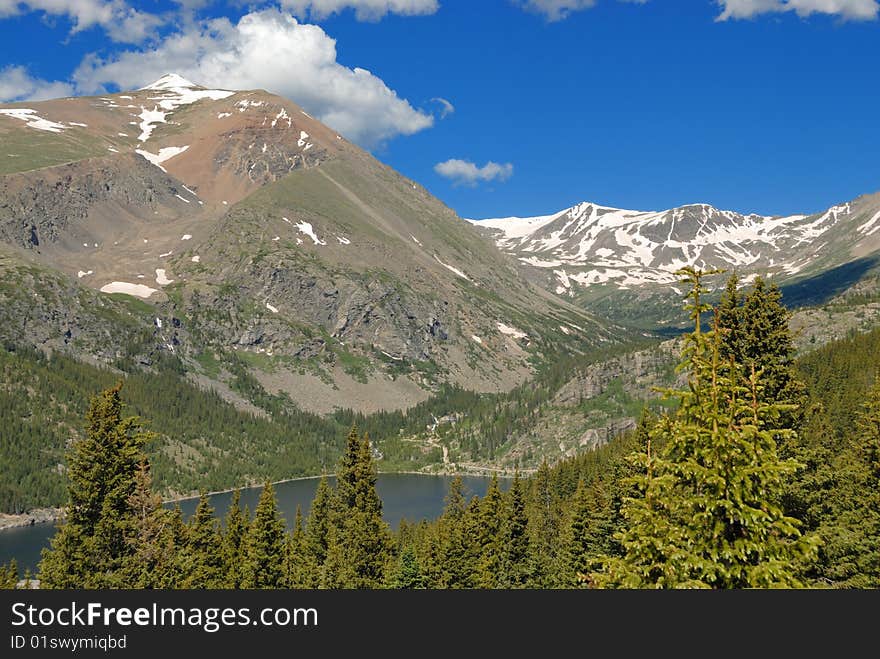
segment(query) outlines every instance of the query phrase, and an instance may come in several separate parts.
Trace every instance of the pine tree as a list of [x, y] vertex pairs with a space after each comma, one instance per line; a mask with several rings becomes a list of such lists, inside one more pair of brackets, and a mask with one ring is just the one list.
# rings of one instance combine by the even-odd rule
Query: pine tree
[[195, 511], [187, 527], [186, 546], [182, 550], [182, 565], [184, 577], [180, 586], [184, 589], [216, 589], [224, 586], [226, 581], [224, 573], [224, 558], [222, 550], [219, 524], [206, 493], [202, 492]]
[[279, 515], [274, 489], [271, 483], [267, 482], [263, 489], [244, 543], [244, 559], [242, 567], [242, 580], [241, 587], [247, 589], [268, 589], [284, 587], [285, 526]]
[[593, 575], [596, 585], [631, 587], [695, 587], [736, 588], [798, 585], [795, 565], [815, 550], [815, 539], [800, 536], [796, 519], [785, 516], [780, 504], [785, 480], [798, 466], [778, 456], [775, 438], [793, 433], [775, 426], [784, 405], [766, 402], [762, 381], [754, 370], [746, 382], [735, 367], [720, 371], [720, 335], [717, 318], [713, 330], [702, 333], [699, 318], [709, 308], [703, 302], [702, 273], [689, 268], [681, 272], [691, 286], [689, 311], [696, 330], [686, 338], [683, 367], [688, 371], [688, 390], [674, 392], [681, 402], [675, 417], [664, 417], [652, 428], [646, 448], [632, 457], [643, 471], [635, 480], [640, 495], [625, 502], [626, 527], [619, 536], [626, 552], [622, 558], [608, 558], [601, 573]]
[[143, 589], [159, 589], [180, 587], [176, 580], [175, 560], [179, 549], [175, 546], [170, 512], [162, 507], [161, 497], [152, 490], [152, 480], [149, 462], [142, 461], [138, 466], [135, 476], [135, 489], [130, 498], [129, 503], [133, 513], [130, 525], [125, 537], [130, 549], [122, 564], [119, 585], [126, 588]]
[[382, 503], [375, 488], [377, 477], [369, 437], [365, 435], [361, 440], [354, 427], [349, 435], [346, 450], [339, 464], [333, 519], [323, 577], [325, 587], [354, 589], [373, 588], [379, 587], [385, 580], [385, 574], [391, 555], [392, 540], [390, 530], [382, 518]]
[[528, 518], [526, 513], [524, 485], [517, 472], [506, 497], [503, 523], [500, 532], [500, 547], [501, 551], [497, 581], [497, 587], [510, 589], [525, 587], [531, 576], [529, 561], [530, 551], [528, 528]]
[[560, 530], [560, 515], [558, 498], [554, 491], [550, 468], [545, 459], [531, 478], [530, 496], [528, 500], [528, 516], [532, 550], [530, 559], [531, 565], [530, 569], [533, 574], [533, 585], [537, 587], [550, 587], [555, 581], [553, 565], [556, 561]]
[[584, 584], [584, 576], [596, 569], [599, 557], [611, 555], [610, 539], [611, 535], [611, 507], [604, 490], [602, 481], [598, 480], [589, 485], [581, 478], [572, 501], [563, 533], [559, 564], [558, 585], [563, 588], [574, 588]]
[[739, 285], [739, 279], [735, 272], [729, 278], [725, 289], [720, 300], [718, 310], [718, 320], [721, 332], [719, 339], [719, 356], [723, 365], [728, 364], [732, 358], [734, 363], [741, 366], [745, 363], [744, 356], [744, 331], [743, 310], [741, 306], [742, 300], [738, 289]]
[[68, 455], [68, 502], [65, 521], [61, 524], [51, 543], [51, 548], [44, 550], [40, 568], [41, 588], [91, 588], [112, 587], [118, 583], [117, 572], [132, 549], [125, 539], [133, 515], [129, 499], [136, 489], [135, 474], [139, 464], [147, 459], [141, 449], [150, 436], [142, 430], [136, 418], [122, 416], [123, 405], [120, 396], [122, 382], [92, 398], [86, 418], [86, 436], [74, 443]]
[[331, 540], [331, 530], [333, 523], [333, 512], [334, 494], [326, 478], [322, 477], [319, 482], [311, 507], [310, 513], [306, 524], [303, 545], [303, 588], [318, 588], [323, 582], [323, 572]]
[[837, 587], [880, 589], [880, 379], [867, 398], [848, 447], [835, 462], [835, 487], [824, 502], [828, 509], [818, 530], [826, 540], [822, 550], [824, 564], [820, 572], [821, 577]]
[[496, 588], [501, 561], [502, 549], [502, 542], [501, 533], [504, 516], [504, 498], [499, 486], [497, 475], [493, 475], [485, 496], [480, 500], [476, 515], [477, 525], [475, 542], [478, 554], [475, 586], [481, 588]]
[[475, 552], [471, 531], [473, 524], [464, 494], [464, 486], [461, 477], [457, 476], [451, 482], [447, 495], [445, 509], [437, 523], [437, 533], [430, 539], [433, 544], [431, 565], [432, 569], [426, 568], [422, 571], [431, 576], [437, 588], [470, 588], [474, 586]]
[[741, 311], [742, 349], [742, 365], [746, 378], [752, 370], [760, 373], [763, 400], [769, 403], [779, 403], [795, 407], [781, 410], [779, 423], [780, 428], [798, 430], [803, 419], [802, 412], [805, 404], [804, 385], [797, 376], [794, 361], [795, 349], [789, 325], [790, 313], [781, 303], [782, 294], [775, 284], [768, 284], [758, 276], [751, 291], [745, 297]]
[[396, 589], [425, 589], [425, 582], [416, 553], [412, 546], [407, 545], [400, 553], [396, 570], [390, 583], [390, 587]]
[[17, 563], [13, 558], [8, 564], [0, 565], [0, 590], [16, 589], [19, 579], [19, 575]]
[[247, 534], [250, 516], [242, 511], [240, 500], [240, 490], [235, 489], [231, 501], [226, 513], [222, 537], [223, 571], [225, 575], [224, 588], [237, 589], [241, 587], [241, 572], [244, 559], [244, 540]]
[[309, 573], [313, 571], [314, 567], [308, 563], [305, 542], [305, 532], [303, 516], [301, 507], [297, 505], [294, 524], [287, 542], [285, 577], [287, 588], [297, 589], [309, 587]]

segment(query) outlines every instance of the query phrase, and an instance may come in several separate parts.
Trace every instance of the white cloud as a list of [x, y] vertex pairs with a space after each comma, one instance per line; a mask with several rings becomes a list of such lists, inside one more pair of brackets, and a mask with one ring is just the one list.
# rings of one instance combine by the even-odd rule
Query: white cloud
[[246, 14], [236, 25], [224, 18], [197, 23], [164, 38], [152, 47], [124, 52], [108, 60], [92, 56], [83, 61], [73, 76], [79, 93], [103, 93], [109, 85], [128, 90], [142, 86], [169, 72], [175, 72], [202, 85], [227, 89], [264, 89], [289, 98], [353, 141], [370, 147], [398, 135], [408, 135], [432, 126], [434, 119], [430, 114], [414, 108], [369, 71], [359, 68], [350, 69], [336, 62], [336, 42], [318, 26], [303, 24], [279, 10], [270, 9]]
[[156, 27], [163, 23], [163, 19], [155, 15], [137, 10], [130, 6], [123, 0], [0, 0], [0, 19], [32, 11], [40, 11], [52, 16], [67, 16], [73, 24], [71, 32], [76, 33], [97, 26], [103, 27], [113, 41], [128, 43], [141, 43], [152, 34]]
[[517, 0], [518, 4], [529, 11], [542, 14], [551, 22], [563, 20], [572, 12], [578, 11], [591, 8], [596, 5], [596, 0]]
[[838, 16], [847, 20], [875, 20], [880, 14], [880, 3], [876, 0], [716, 0], [722, 8], [722, 12], [716, 20], [721, 21], [732, 19], [749, 19], [765, 13], [777, 13], [793, 11], [799, 16], [806, 17], [816, 13]]
[[440, 118], [442, 119], [455, 112], [455, 108], [453, 104], [449, 101], [441, 97], [436, 97], [431, 99], [431, 101], [440, 105]]
[[0, 101], [6, 102], [25, 101], [31, 100], [36, 101], [73, 95], [73, 85], [63, 82], [50, 82], [30, 76], [25, 67], [21, 66], [8, 66], [0, 71]]
[[281, 0], [281, 7], [288, 9], [301, 18], [309, 17], [313, 20], [321, 20], [333, 14], [342, 12], [347, 9], [353, 9], [358, 20], [367, 21], [377, 21], [389, 13], [409, 16], [434, 14], [439, 8], [439, 3], [435, 0]]
[[496, 180], [505, 181], [513, 175], [513, 165], [509, 163], [500, 164], [490, 161], [480, 168], [472, 162], [459, 159], [451, 159], [437, 164], [434, 168], [435, 172], [444, 177], [450, 179], [457, 184], [475, 185], [479, 182]]

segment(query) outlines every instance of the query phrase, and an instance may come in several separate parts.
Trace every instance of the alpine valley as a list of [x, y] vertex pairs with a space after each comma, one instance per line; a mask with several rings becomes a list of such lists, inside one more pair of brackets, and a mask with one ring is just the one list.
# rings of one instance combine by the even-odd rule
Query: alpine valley
[[131, 411], [151, 420], [150, 454], [163, 495], [182, 494], [326, 472], [335, 463], [352, 422], [370, 433], [379, 469], [433, 472], [525, 468], [593, 447], [634, 426], [654, 387], [674, 382], [679, 328], [687, 324], [676, 270], [687, 265], [736, 271], [747, 286], [760, 274], [781, 285], [803, 352], [875, 322], [880, 310], [880, 194], [867, 195], [816, 214], [779, 217], [744, 215], [699, 204], [657, 212], [626, 211], [586, 202], [546, 217], [464, 221], [420, 185], [384, 165], [290, 101], [263, 91], [209, 90], [171, 73], [141, 89], [98, 97], [78, 97], [0, 106], [0, 385], [9, 396], [0, 419], [12, 439], [3, 445], [0, 505], [5, 513], [58, 504], [63, 500], [62, 456], [71, 439], [82, 435], [81, 421], [89, 395], [122, 379]]

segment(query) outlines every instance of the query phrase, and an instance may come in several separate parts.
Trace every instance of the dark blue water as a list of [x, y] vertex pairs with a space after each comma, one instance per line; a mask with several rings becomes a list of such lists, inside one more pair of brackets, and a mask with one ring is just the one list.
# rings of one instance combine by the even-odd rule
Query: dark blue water
[[[381, 474], [377, 482], [377, 490], [383, 502], [384, 519], [396, 530], [402, 518], [414, 523], [424, 519], [434, 519], [442, 513], [444, 502], [452, 477], [411, 474]], [[0, 531], [0, 566], [15, 557], [22, 573], [26, 567], [35, 570], [40, 558], [41, 549], [48, 546], [55, 529], [55, 524], [40, 524]], [[304, 516], [308, 514], [318, 483], [318, 479], [306, 479], [276, 484], [275, 489], [280, 509], [290, 528], [294, 522], [297, 505], [301, 507]], [[488, 477], [464, 476], [463, 481], [468, 500], [473, 495], [484, 496], [490, 481]], [[232, 493], [219, 493], [209, 497], [218, 517], [223, 517], [232, 497]], [[241, 490], [241, 504], [253, 511], [257, 504], [262, 487]], [[186, 516], [192, 515], [198, 499], [187, 499], [179, 503]]]

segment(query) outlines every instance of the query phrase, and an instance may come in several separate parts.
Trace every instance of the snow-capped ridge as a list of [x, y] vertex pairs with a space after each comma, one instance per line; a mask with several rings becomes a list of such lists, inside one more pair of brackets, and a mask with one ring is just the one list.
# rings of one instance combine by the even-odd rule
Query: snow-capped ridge
[[175, 73], [167, 73], [148, 85], [142, 87], [137, 91], [156, 90], [168, 90], [178, 88], [199, 89], [204, 88]]
[[[585, 201], [552, 215], [468, 220], [475, 226], [494, 229], [493, 237], [497, 245], [526, 265], [548, 270], [552, 290], [561, 295], [574, 296], [576, 284], [584, 287], [610, 283], [624, 289], [645, 284], [674, 284], [677, 279], [675, 272], [684, 266], [731, 269], [789, 276], [806, 273], [848, 223], [867, 214], [850, 233], [867, 238], [880, 230], [880, 206], [869, 200], [837, 204], [823, 212], [807, 215], [772, 216], [719, 209], [707, 203], [695, 203], [660, 211], [643, 211], [619, 209]], [[843, 245], [847, 251], [853, 246]]]

